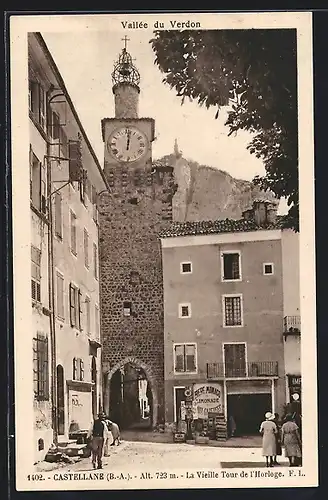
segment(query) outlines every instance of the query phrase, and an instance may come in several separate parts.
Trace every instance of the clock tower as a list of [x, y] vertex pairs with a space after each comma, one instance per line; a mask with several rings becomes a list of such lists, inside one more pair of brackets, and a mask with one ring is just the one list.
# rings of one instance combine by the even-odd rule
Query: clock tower
[[152, 143], [155, 137], [155, 125], [153, 117], [139, 118], [140, 74], [126, 46], [127, 40], [125, 36], [125, 45], [114, 65], [112, 79], [115, 108], [115, 117], [102, 119], [102, 134], [104, 145], [104, 169], [111, 191], [101, 196], [99, 207], [101, 300], [102, 361], [104, 380], [104, 410], [124, 428], [148, 424], [153, 427], [164, 423], [164, 337], [163, 284], [161, 250], [158, 233], [172, 222], [172, 199], [176, 190], [172, 166], [152, 161]]

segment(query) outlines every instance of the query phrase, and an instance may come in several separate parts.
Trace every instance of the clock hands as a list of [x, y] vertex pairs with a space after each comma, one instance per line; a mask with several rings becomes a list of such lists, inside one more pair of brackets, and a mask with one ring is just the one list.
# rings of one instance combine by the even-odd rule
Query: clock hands
[[129, 150], [130, 143], [131, 131], [130, 129], [127, 129], [127, 144], [126, 149]]

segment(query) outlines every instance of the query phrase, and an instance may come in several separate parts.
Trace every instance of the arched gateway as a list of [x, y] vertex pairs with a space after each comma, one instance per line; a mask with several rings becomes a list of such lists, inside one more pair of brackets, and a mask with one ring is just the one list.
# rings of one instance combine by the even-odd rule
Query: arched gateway
[[140, 360], [133, 356], [128, 356], [118, 363], [109, 371], [105, 373], [104, 402], [104, 409], [111, 419], [118, 422], [122, 428], [132, 426], [155, 427], [158, 421], [158, 390], [155, 378], [149, 366]]

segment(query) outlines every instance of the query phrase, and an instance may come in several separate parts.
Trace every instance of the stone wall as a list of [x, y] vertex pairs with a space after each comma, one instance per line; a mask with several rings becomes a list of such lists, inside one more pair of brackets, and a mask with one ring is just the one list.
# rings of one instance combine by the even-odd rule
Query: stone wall
[[[106, 375], [114, 366], [130, 356], [140, 359], [147, 367], [146, 373], [151, 376], [153, 393], [158, 404], [157, 412], [159, 422], [164, 420], [164, 329], [163, 306], [163, 285], [161, 249], [157, 233], [171, 223], [172, 213], [172, 199], [175, 188], [173, 177], [173, 169], [169, 167], [153, 167], [149, 165], [136, 171], [132, 168], [126, 170], [112, 169], [105, 162], [105, 172], [110, 184], [112, 192], [102, 196], [100, 206], [100, 248], [101, 318], [103, 369]], [[131, 316], [124, 316], [124, 302], [131, 303]]]

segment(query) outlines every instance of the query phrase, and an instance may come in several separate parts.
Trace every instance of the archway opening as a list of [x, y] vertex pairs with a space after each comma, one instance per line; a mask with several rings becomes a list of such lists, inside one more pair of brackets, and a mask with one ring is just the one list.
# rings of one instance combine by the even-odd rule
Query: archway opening
[[109, 418], [118, 423], [121, 429], [151, 430], [153, 424], [154, 398], [151, 383], [144, 369], [133, 362], [127, 362], [116, 370], [111, 377], [109, 387]]

